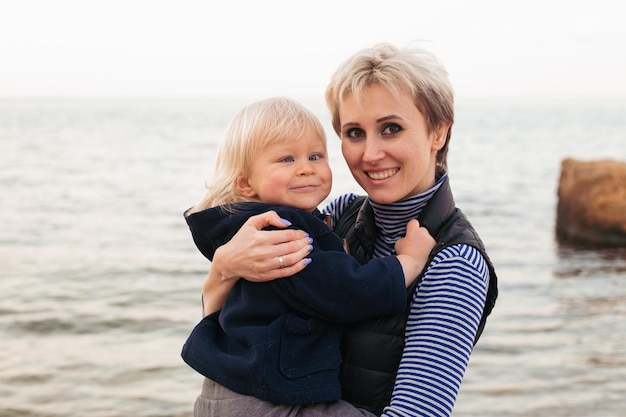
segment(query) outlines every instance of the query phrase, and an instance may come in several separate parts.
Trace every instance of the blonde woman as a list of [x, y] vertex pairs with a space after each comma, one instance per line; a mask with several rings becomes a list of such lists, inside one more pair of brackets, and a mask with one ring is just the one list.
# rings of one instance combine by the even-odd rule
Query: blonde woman
[[[335, 132], [340, 137], [343, 156], [354, 178], [368, 195], [362, 197], [351, 194], [338, 197], [326, 210], [334, 216], [334, 231], [347, 241], [350, 252], [361, 264], [393, 253], [394, 245], [403, 234], [408, 220], [417, 219], [435, 237], [437, 244], [425, 268], [411, 287], [406, 301], [408, 313], [376, 318], [347, 326], [342, 343], [341, 387], [343, 400], [382, 416], [451, 416], [474, 345], [481, 334], [498, 295], [496, 273], [479, 236], [465, 215], [456, 207], [452, 194], [447, 166], [447, 156], [454, 116], [454, 93], [445, 68], [430, 52], [421, 49], [397, 48], [388, 44], [379, 44], [356, 53], [342, 64], [333, 75], [325, 93]], [[304, 268], [302, 241], [290, 231], [259, 231], [264, 225], [275, 221], [270, 214], [252, 217], [232, 239], [217, 252], [203, 288], [208, 312], [218, 308], [234, 283], [242, 276], [247, 280], [265, 281], [282, 277]], [[285, 268], [279, 270], [273, 260], [278, 256], [283, 256]]]

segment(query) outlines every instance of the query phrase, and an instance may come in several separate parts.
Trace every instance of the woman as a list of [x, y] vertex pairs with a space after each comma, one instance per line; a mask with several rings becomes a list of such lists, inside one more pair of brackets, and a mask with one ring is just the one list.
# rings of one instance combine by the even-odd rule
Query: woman
[[[386, 43], [358, 52], [337, 69], [325, 93], [335, 132], [341, 137], [342, 153], [354, 178], [367, 193], [367, 197], [344, 195], [332, 202], [327, 209], [333, 216], [335, 231], [345, 239], [347, 251], [361, 262], [393, 253], [394, 242], [405, 233], [408, 219], [417, 218], [438, 242], [426, 266], [408, 293], [408, 314], [370, 320], [348, 328], [342, 342], [343, 363], [341, 372], [342, 398], [356, 406], [384, 416], [407, 415], [449, 416], [452, 412], [474, 343], [478, 340], [497, 297], [497, 277], [479, 236], [453, 201], [447, 171], [447, 154], [454, 117], [453, 92], [446, 71], [433, 55], [423, 50], [398, 49]], [[206, 313], [220, 309], [225, 296], [239, 277], [261, 281], [288, 276], [305, 267], [305, 239], [295, 231], [259, 231], [267, 225], [280, 226], [278, 217], [270, 213], [252, 218], [231, 241], [217, 251], [203, 289]], [[282, 257], [284, 268], [279, 267], [278, 257]]]

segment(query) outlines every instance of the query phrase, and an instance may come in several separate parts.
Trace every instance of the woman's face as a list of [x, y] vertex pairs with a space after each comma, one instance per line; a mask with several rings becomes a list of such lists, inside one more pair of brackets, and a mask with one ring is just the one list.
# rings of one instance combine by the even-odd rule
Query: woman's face
[[352, 95], [347, 96], [339, 109], [342, 145], [342, 153], [356, 181], [375, 202], [389, 204], [426, 191], [435, 183], [436, 152], [444, 145], [447, 129], [436, 129], [440, 132], [429, 132], [425, 118], [415, 105], [412, 97], [407, 91], [400, 91], [395, 95], [387, 89], [379, 85], [373, 85], [367, 89], [357, 103]]

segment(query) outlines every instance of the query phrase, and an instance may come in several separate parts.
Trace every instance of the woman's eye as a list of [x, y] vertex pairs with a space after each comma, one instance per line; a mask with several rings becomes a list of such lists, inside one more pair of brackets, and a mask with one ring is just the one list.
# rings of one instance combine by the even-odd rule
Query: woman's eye
[[363, 130], [359, 128], [352, 128], [348, 130], [347, 130], [345, 134], [345, 137], [354, 139], [355, 138], [361, 138], [365, 136], [365, 134]]
[[397, 134], [401, 131], [403, 130], [398, 124], [392, 123], [387, 125], [383, 128], [382, 133], [384, 135], [393, 135]]

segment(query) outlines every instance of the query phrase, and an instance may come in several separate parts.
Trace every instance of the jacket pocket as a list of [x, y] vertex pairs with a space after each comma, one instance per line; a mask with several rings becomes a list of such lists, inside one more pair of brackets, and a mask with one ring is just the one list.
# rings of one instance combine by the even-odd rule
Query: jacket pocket
[[281, 339], [279, 364], [281, 372], [286, 378], [295, 379], [320, 372], [338, 369], [341, 363], [340, 348], [341, 327], [336, 325], [313, 318], [303, 317], [292, 314], [287, 317], [284, 323], [283, 335]]

